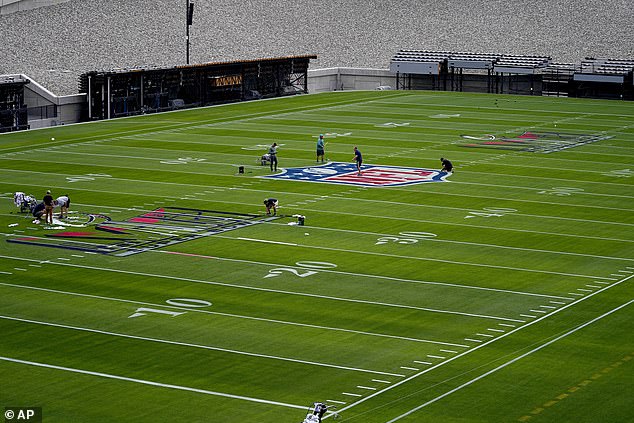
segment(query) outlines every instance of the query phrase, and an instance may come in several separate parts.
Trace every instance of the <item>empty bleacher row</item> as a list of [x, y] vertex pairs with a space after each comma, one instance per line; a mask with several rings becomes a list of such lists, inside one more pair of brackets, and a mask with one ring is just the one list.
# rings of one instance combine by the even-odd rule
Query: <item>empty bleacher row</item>
[[456, 91], [478, 91], [537, 95], [576, 96], [596, 96], [608, 98], [634, 99], [634, 60], [621, 59], [587, 58], [579, 64], [561, 63], [553, 62], [550, 56], [418, 50], [406, 50], [402, 49], [393, 56], [390, 63], [390, 70], [397, 74], [397, 88], [410, 89], [434, 89]]

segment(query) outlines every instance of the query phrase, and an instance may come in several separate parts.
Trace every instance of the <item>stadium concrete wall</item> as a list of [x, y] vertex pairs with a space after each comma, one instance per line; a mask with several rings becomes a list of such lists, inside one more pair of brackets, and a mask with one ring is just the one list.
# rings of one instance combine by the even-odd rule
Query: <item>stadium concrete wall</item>
[[339, 67], [341, 68], [330, 68], [311, 70], [308, 71], [308, 91], [312, 93], [348, 90], [374, 90], [381, 86], [395, 88], [396, 84], [396, 75], [387, 69], [372, 69]]

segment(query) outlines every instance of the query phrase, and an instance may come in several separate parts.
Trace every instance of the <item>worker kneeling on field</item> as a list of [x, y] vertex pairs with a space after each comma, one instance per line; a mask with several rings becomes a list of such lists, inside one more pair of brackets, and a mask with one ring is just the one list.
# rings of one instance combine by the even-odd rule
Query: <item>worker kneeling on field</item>
[[276, 215], [277, 210], [278, 206], [278, 200], [273, 198], [269, 198], [264, 200], [264, 204], [266, 208], [266, 213], [267, 215], [271, 215], [271, 210], [273, 210], [273, 215]]

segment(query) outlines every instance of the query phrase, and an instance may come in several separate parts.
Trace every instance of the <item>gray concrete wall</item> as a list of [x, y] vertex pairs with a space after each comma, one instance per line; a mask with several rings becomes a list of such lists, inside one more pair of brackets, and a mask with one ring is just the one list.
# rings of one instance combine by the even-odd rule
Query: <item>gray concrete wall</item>
[[309, 93], [314, 93], [331, 91], [352, 90], [374, 90], [381, 86], [388, 86], [395, 88], [396, 81], [395, 74], [386, 69], [378, 69], [348, 68], [343, 67], [339, 68], [331, 68], [311, 70], [308, 71], [308, 87]]

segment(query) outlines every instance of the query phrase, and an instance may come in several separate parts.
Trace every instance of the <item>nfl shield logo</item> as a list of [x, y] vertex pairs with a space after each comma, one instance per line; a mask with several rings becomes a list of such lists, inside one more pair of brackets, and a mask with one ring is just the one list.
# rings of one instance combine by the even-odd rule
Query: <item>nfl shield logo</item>
[[298, 168], [288, 168], [281, 174], [262, 176], [267, 178], [342, 184], [362, 186], [371, 186], [380, 187], [399, 186], [431, 182], [443, 182], [448, 174], [434, 170], [418, 168], [374, 165], [362, 165], [362, 175], [357, 174], [356, 164], [350, 163], [332, 162], [325, 165], [312, 167]]

